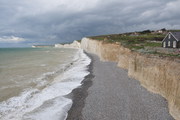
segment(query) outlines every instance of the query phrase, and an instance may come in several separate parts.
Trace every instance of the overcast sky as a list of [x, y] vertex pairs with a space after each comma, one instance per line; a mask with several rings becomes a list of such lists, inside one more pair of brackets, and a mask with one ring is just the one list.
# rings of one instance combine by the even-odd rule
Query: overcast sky
[[143, 30], [149, 29], [154, 30], [163, 28], [170, 29], [180, 29], [180, 11], [179, 13], [180, 0], [0, 0], [0, 47], [28, 46], [35, 44], [51, 44], [65, 42], [69, 42], [74, 40], [78, 40], [85, 36], [90, 36], [103, 34], [118, 33]]

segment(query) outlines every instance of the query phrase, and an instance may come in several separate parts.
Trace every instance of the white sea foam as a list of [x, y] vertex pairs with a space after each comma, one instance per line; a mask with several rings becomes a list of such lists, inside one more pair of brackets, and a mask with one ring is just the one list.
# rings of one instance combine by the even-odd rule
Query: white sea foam
[[[47, 73], [43, 76], [49, 75], [58, 74], [51, 82], [47, 84], [44, 78], [42, 82], [39, 82], [39, 86], [44, 86], [44, 88], [43, 89], [39, 89], [38, 85], [34, 88], [30, 88], [21, 93], [21, 95], [14, 97], [0, 103], [0, 119], [3, 120], [56, 120], [65, 119], [67, 115], [67, 112], [70, 108], [72, 104], [72, 100], [64, 97], [62, 97], [68, 94], [75, 88], [81, 85], [81, 81], [83, 80], [85, 76], [89, 74], [87, 66], [90, 64], [91, 60], [84, 54], [82, 50], [79, 50], [74, 58], [72, 63], [71, 63], [62, 70], [65, 72], [59, 72], [57, 71], [53, 73]], [[39, 81], [41, 80], [36, 80]]]
[[[30, 113], [26, 114], [23, 119], [40, 120], [64, 120], [67, 116], [66, 112], [69, 110], [72, 104], [72, 100], [62, 97], [57, 97], [59, 98], [52, 99], [51, 101], [45, 102], [42, 106], [37, 109], [36, 109]], [[62, 110], [58, 109], [61, 108]], [[61, 101], [63, 102], [60, 102]]]

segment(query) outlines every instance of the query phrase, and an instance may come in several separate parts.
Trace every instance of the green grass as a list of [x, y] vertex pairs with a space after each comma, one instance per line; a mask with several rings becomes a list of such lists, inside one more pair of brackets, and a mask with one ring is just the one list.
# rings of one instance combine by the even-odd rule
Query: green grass
[[163, 45], [160, 43], [151, 42], [147, 42], [143, 45], [145, 46], [152, 47], [161, 47]]
[[142, 46], [132, 46], [128, 47], [132, 50], [136, 50], [143, 49], [145, 48]]
[[138, 36], [132, 36], [131, 33], [119, 34], [106, 35], [96, 36], [89, 37], [89, 38], [102, 41], [107, 43], [111, 43], [120, 42], [123, 46], [128, 48], [132, 50], [133, 51], [144, 52], [142, 53], [152, 54], [160, 56], [165, 56], [176, 57], [180, 58], [180, 55], [178, 54], [173, 54], [161, 53], [151, 50], [151, 49], [147, 51], [146, 48], [147, 47], [152, 48], [156, 47], [160, 47], [162, 46], [161, 42], [165, 36], [165, 34], [158, 33], [154, 34], [148, 33], [142, 33], [140, 31]]
[[143, 48], [147, 46], [152, 47], [160, 47], [161, 45], [161, 43], [150, 42], [153, 41], [162, 41], [162, 39], [166, 36], [162, 34], [151, 34], [149, 33], [145, 34], [141, 34], [138, 36], [132, 36], [128, 33], [126, 34], [116, 34], [110, 35], [94, 36], [89, 38], [94, 39], [102, 41], [109, 43], [119, 42], [124, 45], [124, 46], [129, 48], [133, 50], [143, 49]]
[[150, 54], [154, 54], [159, 56], [168, 57], [173, 57], [180, 58], [180, 55], [178, 54], [172, 54], [162, 53], [154, 51], [152, 52], [147, 52]]

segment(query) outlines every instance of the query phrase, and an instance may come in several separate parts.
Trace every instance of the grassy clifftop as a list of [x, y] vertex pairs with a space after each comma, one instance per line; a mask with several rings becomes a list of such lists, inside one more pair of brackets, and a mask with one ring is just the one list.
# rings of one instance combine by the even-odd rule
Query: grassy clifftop
[[138, 32], [140, 33], [129, 33], [119, 34], [105, 35], [89, 37], [89, 38], [98, 40], [102, 40], [102, 41], [111, 43], [115, 42], [119, 42], [126, 47], [130, 48], [131, 49], [140, 49], [146, 47], [144, 46], [160, 47], [161, 47], [161, 42], [165, 36], [165, 34], [157, 33], [142, 33]]
[[92, 39], [98, 40], [109, 43], [120, 43], [125, 47], [130, 49], [133, 51], [137, 51], [142, 53], [157, 54], [155, 55], [165, 56], [169, 56], [176, 57], [180, 58], [179, 50], [177, 49], [172, 49], [162, 48], [162, 41], [163, 39], [169, 31], [164, 31], [158, 32], [146, 30], [146, 31], [139, 32], [135, 32], [119, 34], [103, 35], [98, 36], [94, 36], [88, 37]]

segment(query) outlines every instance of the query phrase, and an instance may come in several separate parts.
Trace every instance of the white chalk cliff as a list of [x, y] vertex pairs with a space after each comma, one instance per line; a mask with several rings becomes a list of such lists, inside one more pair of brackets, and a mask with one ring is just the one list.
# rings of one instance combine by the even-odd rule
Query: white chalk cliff
[[73, 43], [69, 44], [55, 44], [55, 47], [58, 48], [80, 48], [81, 45], [80, 44], [78, 41], [74, 41]]

